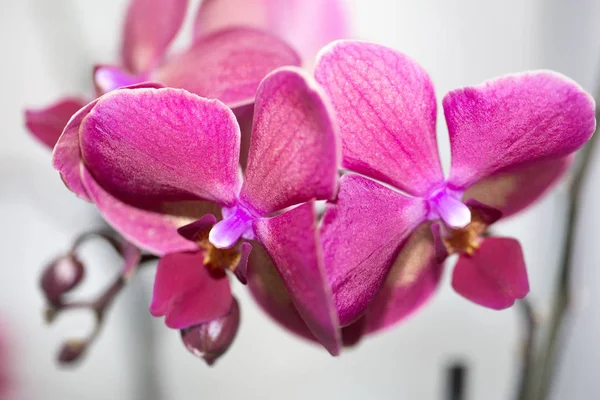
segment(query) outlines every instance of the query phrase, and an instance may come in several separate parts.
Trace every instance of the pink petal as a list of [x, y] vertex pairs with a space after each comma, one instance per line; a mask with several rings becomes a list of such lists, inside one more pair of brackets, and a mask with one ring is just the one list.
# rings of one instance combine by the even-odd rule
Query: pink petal
[[480, 248], [476, 250], [472, 256], [461, 255], [455, 267], [452, 278], [452, 286], [456, 292], [477, 304], [490, 308], [499, 310], [507, 308], [513, 305], [516, 299], [524, 298], [529, 293], [529, 286], [526, 268], [520, 244], [517, 240], [510, 238], [488, 238], [483, 241]]
[[188, 0], [131, 0], [125, 22], [121, 52], [124, 66], [135, 74], [145, 72], [154, 67], [163, 58], [168, 46], [175, 37], [183, 22], [188, 4]]
[[412, 232], [425, 218], [427, 212], [425, 200], [408, 197], [360, 175], [347, 174], [340, 179], [340, 190], [337, 201], [327, 206], [322, 224], [322, 239], [324, 248], [325, 264], [342, 326], [349, 324], [362, 315], [368, 305], [381, 288], [396, 257], [399, 248]]
[[424, 196], [444, 181], [438, 153], [435, 130], [436, 102], [433, 86], [427, 73], [416, 63], [402, 54], [386, 47], [364, 42], [339, 41], [325, 48], [318, 58], [315, 74], [318, 82], [322, 84], [331, 98], [339, 121], [342, 145], [343, 166], [351, 170], [385, 182], [413, 195]]
[[83, 182], [91, 199], [95, 203], [105, 220], [127, 239], [137, 246], [158, 255], [166, 254], [171, 252], [196, 250], [198, 246], [194, 243], [185, 239], [176, 232], [178, 228], [189, 223], [194, 220], [165, 213], [145, 210], [131, 206], [110, 195], [97, 183], [88, 171], [83, 169]]
[[79, 133], [81, 123], [88, 115], [98, 101], [98, 98], [85, 106], [72, 116], [54, 147], [52, 163], [54, 168], [59, 171], [61, 177], [66, 186], [79, 197], [88, 201], [92, 201], [82, 181], [83, 161], [81, 154]]
[[101, 95], [116, 89], [119, 88], [136, 84], [149, 80], [143, 75], [134, 75], [127, 72], [118, 67], [110, 66], [96, 66], [94, 69], [94, 81], [97, 92]]
[[263, 215], [314, 199], [329, 199], [334, 197], [337, 184], [339, 157], [339, 146], [337, 140], [337, 129], [324, 95], [316, 84], [296, 68], [283, 68], [272, 73], [264, 79], [258, 90], [254, 112], [254, 121], [245, 180], [240, 196], [242, 200]]
[[560, 180], [573, 162], [574, 156], [565, 157], [540, 161], [525, 167], [518, 168], [513, 171], [496, 173], [475, 183], [464, 193], [464, 199], [475, 199], [482, 203], [493, 207], [501, 211], [504, 218], [519, 212], [540, 198]]
[[474, 87], [459, 89], [448, 93], [442, 101], [449, 131], [452, 155], [452, 166], [449, 180], [451, 185], [463, 189], [480, 180], [502, 171], [520, 166], [530, 166], [533, 162], [563, 157], [580, 148], [591, 136], [595, 128], [595, 105], [593, 99], [574, 82], [556, 73], [542, 71], [502, 77]]
[[250, 104], [254, 101], [255, 92], [262, 79], [275, 68], [288, 65], [300, 65], [300, 60], [292, 48], [275, 36], [255, 29], [238, 27], [220, 31], [205, 37], [198, 41], [187, 51], [173, 58], [158, 70], [152, 79], [163, 83], [167, 86], [185, 89], [200, 96], [219, 99], [232, 108]]
[[268, 315], [285, 328], [298, 335], [304, 338], [312, 340], [316, 340], [297, 310], [280, 276], [274, 266], [271, 258], [265, 249], [259, 242], [252, 241], [252, 249], [248, 259], [247, 280], [247, 284], [253, 297], [259, 305]]
[[146, 204], [155, 201], [178, 201], [202, 198], [225, 205], [232, 205], [240, 186], [240, 178], [238, 161], [240, 138], [239, 128], [232, 111], [219, 101], [207, 100], [179, 89], [138, 89], [113, 91], [102, 97], [81, 126], [81, 146], [86, 165], [98, 183], [114, 196], [133, 204]]
[[417, 228], [403, 247], [392, 267], [384, 285], [369, 307], [369, 311], [367, 315], [368, 331], [373, 332], [389, 327], [401, 321], [415, 312], [431, 298], [438, 286], [444, 266], [436, 261], [436, 252], [434, 240], [429, 223], [425, 223]]
[[86, 101], [76, 98], [65, 98], [45, 108], [37, 109], [25, 109], [25, 123], [29, 131], [39, 140], [51, 149], [53, 149], [69, 120], [77, 111], [86, 105]]
[[233, 301], [227, 276], [222, 271], [212, 272], [203, 264], [204, 254], [200, 251], [190, 253], [174, 253], [163, 256], [159, 261], [155, 279], [153, 296], [150, 306], [150, 312], [154, 317], [166, 316], [165, 322], [168, 327], [175, 329], [182, 329], [213, 320], [225, 315], [230, 311]]
[[339, 355], [341, 341], [339, 325], [333, 302], [331, 290], [328, 284], [322, 262], [320, 242], [316, 221], [317, 217], [313, 202], [301, 205], [276, 217], [260, 219], [255, 222], [256, 235], [263, 244], [273, 260], [276, 268], [296, 308], [311, 331], [323, 346], [333, 355]]
[[[65, 185], [78, 196], [84, 200], [91, 201], [83, 185], [81, 176], [83, 167], [80, 143], [80, 130], [82, 122], [96, 105], [99, 99], [95, 99], [75, 113], [68, 122], [54, 147], [52, 163], [53, 167], [58, 170]], [[158, 84], [150, 83], [137, 84], [123, 89], [152, 88], [156, 88], [161, 86]]]
[[314, 57], [319, 49], [331, 41], [348, 37], [348, 24], [346, 11], [339, 0], [241, 0], [204, 0], [199, 8], [194, 25], [194, 37], [199, 38], [208, 33], [232, 26], [250, 26], [266, 30], [275, 34], [290, 43], [302, 53], [304, 59], [310, 62]]

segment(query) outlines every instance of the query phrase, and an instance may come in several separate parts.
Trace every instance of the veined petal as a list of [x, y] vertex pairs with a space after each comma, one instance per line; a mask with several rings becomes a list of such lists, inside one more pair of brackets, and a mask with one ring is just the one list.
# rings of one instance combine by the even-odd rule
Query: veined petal
[[[52, 162], [53, 167], [58, 170], [65, 185], [78, 196], [84, 200], [91, 201], [83, 185], [81, 175], [84, 168], [81, 151], [80, 132], [81, 124], [100, 99], [95, 99], [75, 113], [70, 119], [66, 125], [54, 148]], [[145, 83], [124, 88], [123, 90], [143, 88], [158, 88], [160, 85], [152, 83]]]
[[81, 147], [86, 166], [100, 185], [114, 196], [131, 204], [145, 204], [155, 201], [178, 201], [202, 198], [224, 205], [232, 205], [240, 186], [239, 164], [240, 134], [238, 126], [232, 111], [219, 101], [203, 99], [181, 89], [163, 89], [116, 90], [103, 96], [86, 118], [81, 127]]
[[574, 155], [537, 162], [525, 167], [517, 168], [513, 171], [501, 172], [492, 175], [479, 181], [470, 187], [464, 194], [464, 200], [473, 199], [500, 210], [503, 218], [514, 215], [539, 199], [562, 178], [574, 160]]
[[258, 304], [268, 315], [285, 328], [302, 337], [311, 340], [316, 340], [297, 310], [284, 284], [275, 267], [271, 258], [265, 249], [263, 245], [256, 241], [251, 242], [252, 250], [249, 255], [247, 273], [247, 285], [252, 295]]
[[156, 72], [152, 79], [171, 87], [182, 88], [204, 97], [218, 99], [233, 108], [251, 104], [254, 100], [257, 87], [263, 78], [277, 67], [289, 65], [300, 65], [300, 59], [292, 48], [278, 38], [266, 32], [250, 28], [237, 27], [216, 32], [199, 40], [187, 51], [173, 58]]
[[157, 255], [161, 255], [173, 252], [197, 250], [197, 245], [178, 234], [177, 229], [193, 221], [193, 219], [182, 217], [176, 217], [170, 214], [161, 212], [144, 210], [127, 204], [114, 197], [103, 189], [84, 167], [82, 176], [85, 189], [106, 221], [127, 239], [137, 246]]
[[135, 74], [146, 72], [157, 64], [164, 55], [168, 46], [175, 37], [183, 22], [188, 4], [188, 0], [131, 0], [125, 22], [121, 54], [125, 67]]
[[504, 309], [513, 305], [516, 299], [524, 298], [529, 293], [529, 286], [526, 268], [520, 244], [517, 240], [510, 238], [487, 238], [481, 243], [481, 247], [474, 252], [472, 256], [461, 255], [455, 267], [452, 278], [452, 286], [456, 292], [477, 304], [494, 309]]
[[392, 267], [384, 285], [369, 307], [369, 311], [366, 315], [368, 332], [374, 332], [391, 326], [401, 321], [412, 314], [429, 300], [437, 288], [443, 271], [443, 264], [436, 262], [436, 250], [433, 236], [431, 230], [430, 223], [424, 223], [417, 228], [403, 247]]
[[263, 215], [305, 202], [311, 199], [329, 199], [334, 197], [337, 185], [339, 157], [339, 145], [337, 141], [337, 128], [325, 96], [315, 82], [303, 74], [300, 69], [291, 67], [276, 70], [265, 78], [258, 89], [254, 111], [254, 119], [245, 181], [240, 194], [241, 200]]
[[204, 254], [200, 251], [190, 253], [174, 253], [163, 256], [159, 261], [155, 279], [153, 296], [150, 307], [151, 314], [156, 317], [166, 316], [165, 323], [169, 328], [182, 329], [210, 321], [223, 316], [231, 310], [233, 300], [227, 275], [222, 271], [211, 272], [203, 263]]
[[337, 315], [334, 307], [332, 295], [323, 266], [322, 251], [316, 221], [317, 217], [314, 206], [314, 202], [308, 202], [275, 217], [258, 219], [255, 223], [255, 231], [257, 236], [262, 243], [273, 260], [275, 266], [296, 308], [311, 331], [323, 346], [334, 356], [339, 354], [341, 345], [340, 328]]
[[194, 24], [194, 38], [200, 38], [208, 33], [230, 26], [250, 26], [266, 30], [279, 36], [291, 44], [300, 51], [306, 61], [311, 62], [319, 49], [331, 41], [348, 37], [348, 24], [346, 12], [340, 0], [255, 0], [251, 1], [243, 0], [203, 0], [200, 6]]
[[25, 109], [25, 124], [29, 131], [39, 140], [49, 148], [53, 149], [69, 120], [78, 110], [85, 106], [87, 102], [81, 99], [75, 98], [65, 98], [47, 107], [38, 109]]
[[457, 188], [464, 189], [474, 183], [504, 170], [530, 166], [534, 162], [563, 157], [579, 149], [593, 134], [595, 127], [595, 106], [593, 98], [571, 80], [557, 73], [541, 71], [508, 76], [489, 81], [482, 85], [455, 90], [444, 96], [443, 105], [450, 135], [452, 162], [449, 184]]
[[318, 58], [315, 74], [318, 82], [322, 84], [331, 98], [339, 121], [342, 146], [342, 165], [351, 170], [385, 182], [416, 196], [424, 196], [444, 181], [438, 153], [435, 130], [436, 102], [433, 86], [428, 75], [418, 64], [399, 52], [376, 44], [353, 41], [338, 41], [324, 48]]
[[339, 195], [335, 202], [327, 205], [322, 224], [321, 233], [324, 249], [325, 265], [342, 326], [349, 324], [362, 315], [369, 304], [380, 290], [397, 255], [400, 247], [413, 231], [425, 218], [427, 211], [425, 200], [405, 196], [367, 178], [358, 175], [348, 174], [341, 178]]

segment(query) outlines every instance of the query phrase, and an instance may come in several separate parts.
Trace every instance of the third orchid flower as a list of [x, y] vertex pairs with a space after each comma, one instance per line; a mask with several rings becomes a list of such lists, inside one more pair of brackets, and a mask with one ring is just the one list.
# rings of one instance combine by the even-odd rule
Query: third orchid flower
[[327, 207], [322, 228], [325, 263], [341, 323], [348, 324], [366, 314], [368, 329], [373, 331], [397, 322], [413, 311], [433, 293], [441, 274], [441, 263], [448, 254], [458, 253], [460, 257], [453, 274], [453, 287], [458, 293], [479, 304], [496, 309], [506, 308], [528, 293], [529, 285], [521, 248], [516, 239], [484, 237], [488, 226], [500, 218], [520, 211], [537, 199], [562, 176], [573, 152], [583, 146], [595, 130], [594, 100], [574, 82], [556, 73], [544, 71], [501, 77], [478, 86], [454, 90], [445, 96], [442, 103], [450, 135], [452, 162], [449, 177], [443, 177], [435, 132], [436, 100], [431, 79], [418, 64], [395, 50], [365, 42], [339, 41], [322, 50], [316, 68], [316, 77], [330, 95], [340, 126], [342, 146], [342, 167], [352, 172], [341, 177], [339, 197]]

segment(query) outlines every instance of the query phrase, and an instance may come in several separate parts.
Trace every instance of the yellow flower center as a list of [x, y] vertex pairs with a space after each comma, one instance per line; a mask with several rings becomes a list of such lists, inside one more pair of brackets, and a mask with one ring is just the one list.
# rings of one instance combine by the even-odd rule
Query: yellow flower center
[[485, 222], [480, 213], [471, 208], [471, 222], [466, 227], [459, 229], [453, 229], [449, 230], [448, 234], [441, 238], [447, 250], [449, 255], [456, 253], [463, 253], [469, 255], [471, 255], [480, 247], [481, 237], [485, 232], [488, 226]]
[[210, 231], [213, 226], [209, 226], [200, 233], [197, 240], [198, 245], [204, 251], [204, 264], [214, 270], [222, 270], [227, 269], [234, 271], [238, 264], [241, 258], [241, 253], [238, 246], [227, 249], [220, 249], [214, 246], [208, 239]]

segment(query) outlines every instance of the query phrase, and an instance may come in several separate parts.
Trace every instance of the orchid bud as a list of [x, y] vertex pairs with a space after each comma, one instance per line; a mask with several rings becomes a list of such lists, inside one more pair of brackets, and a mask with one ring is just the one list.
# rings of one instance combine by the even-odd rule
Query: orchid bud
[[234, 340], [238, 330], [240, 319], [240, 312], [237, 300], [234, 297], [230, 313], [211, 321], [181, 330], [182, 341], [188, 350], [193, 354], [205, 360], [208, 365], [212, 365], [218, 358], [226, 352]]
[[55, 259], [44, 271], [41, 278], [41, 287], [48, 301], [54, 305], [60, 304], [60, 300], [61, 296], [70, 291], [78, 285], [83, 278], [85, 270], [81, 261], [72, 253], [68, 253]]
[[70, 364], [77, 361], [85, 351], [87, 347], [88, 342], [84, 340], [72, 339], [64, 343], [62, 347], [59, 352], [57, 359], [59, 363], [64, 364]]

